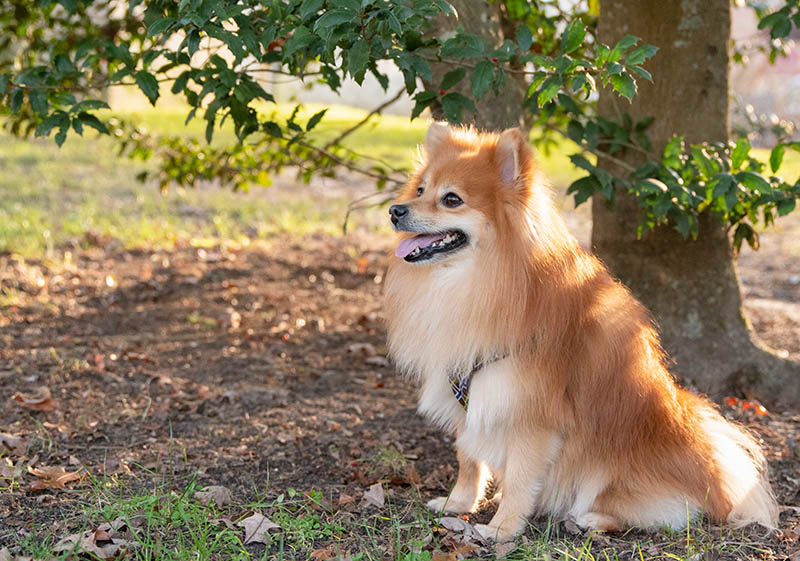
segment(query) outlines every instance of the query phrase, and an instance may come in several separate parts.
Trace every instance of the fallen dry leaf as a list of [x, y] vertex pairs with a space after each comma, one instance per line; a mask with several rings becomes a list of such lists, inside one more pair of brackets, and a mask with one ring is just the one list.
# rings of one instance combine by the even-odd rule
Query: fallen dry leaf
[[362, 499], [362, 505], [367, 506], [372, 505], [381, 508], [385, 502], [385, 492], [382, 483], [378, 482], [370, 486], [368, 490], [364, 492]]
[[27, 448], [27, 444], [23, 438], [7, 434], [0, 433], [0, 451], [4, 451], [12, 455], [19, 456], [23, 455]]
[[476, 528], [467, 521], [459, 517], [441, 517], [438, 521], [441, 526], [459, 535], [457, 541], [470, 545], [483, 544], [487, 543], [486, 539], [480, 534]]
[[264, 516], [259, 513], [253, 513], [252, 515], [243, 519], [236, 523], [236, 525], [245, 529], [245, 537], [244, 544], [257, 543], [270, 544], [272, 539], [268, 536], [268, 532], [273, 529], [280, 529], [280, 526], [274, 523]]
[[339, 506], [345, 505], [347, 504], [351, 504], [355, 502], [355, 498], [345, 493], [341, 493], [339, 497], [337, 502]]
[[233, 530], [235, 529], [232, 520], [226, 517], [222, 517], [214, 519], [210, 522], [214, 525], [225, 525], [228, 529]]
[[28, 472], [36, 477], [41, 478], [32, 482], [30, 486], [31, 490], [36, 491], [47, 489], [64, 489], [67, 483], [82, 479], [86, 474], [80, 470], [72, 472], [68, 472], [61, 466], [43, 466], [39, 468], [29, 467]]
[[3, 458], [0, 462], [0, 478], [7, 479], [18, 479], [22, 475], [23, 467], [23, 460], [18, 461], [16, 467], [13, 463], [10, 458]]
[[508, 541], [506, 542], [496, 544], [495, 549], [495, 558], [503, 558], [517, 548], [514, 541]]
[[[467, 544], [457, 548], [456, 549], [445, 554], [437, 554], [432, 557], [432, 561], [457, 561], [464, 558], [465, 556], [479, 548], [476, 546]], [[496, 557], [500, 557], [499, 553]]]
[[218, 507], [228, 506], [231, 502], [231, 493], [229, 489], [223, 486], [213, 485], [205, 487], [201, 490], [195, 493], [195, 499], [203, 505], [210, 505], [213, 501]]
[[11, 561], [12, 559], [9, 549], [5, 547], [1, 549], [0, 550], [0, 561]]
[[111, 560], [123, 556], [125, 550], [129, 549], [135, 546], [134, 542], [111, 536], [107, 531], [98, 529], [93, 531], [87, 531], [80, 534], [72, 534], [61, 540], [54, 546], [54, 552], [58, 553], [67, 551], [76, 553], [83, 552], [92, 554], [104, 560]]
[[52, 399], [49, 388], [45, 387], [41, 387], [32, 395], [25, 395], [18, 392], [13, 395], [11, 399], [16, 401], [24, 407], [39, 411], [53, 411], [57, 406], [57, 402]]
[[330, 558], [334, 553], [329, 550], [325, 549], [318, 549], [311, 552], [310, 557], [312, 559], [320, 561], [324, 561]]

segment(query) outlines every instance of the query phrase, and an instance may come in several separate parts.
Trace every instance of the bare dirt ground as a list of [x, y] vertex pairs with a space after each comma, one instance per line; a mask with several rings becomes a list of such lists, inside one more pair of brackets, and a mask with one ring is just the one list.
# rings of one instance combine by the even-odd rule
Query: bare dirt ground
[[[74, 531], [70, 516], [85, 480], [71, 482], [62, 489], [30, 471], [43, 466], [62, 466], [68, 473], [83, 468], [95, 478], [123, 478], [133, 488], [148, 488], [155, 480], [195, 473], [199, 484], [222, 484], [244, 499], [264, 490], [269, 498], [290, 489], [321, 491], [344, 511], [357, 508], [340, 497], [360, 497], [373, 482], [384, 481], [395, 504], [447, 493], [455, 475], [451, 441], [416, 415], [413, 388], [396, 374], [386, 359], [380, 301], [386, 247], [369, 245], [356, 237], [312, 237], [276, 240], [267, 247], [236, 250], [181, 248], [169, 252], [125, 251], [109, 240], [92, 240], [94, 247], [73, 250], [71, 262], [58, 266], [0, 256], [0, 285], [8, 302], [0, 311], [0, 432], [23, 439], [21, 444], [6, 440], [0, 466], [7, 488], [0, 492], [0, 548], [23, 536]], [[800, 473], [800, 418], [796, 413], [771, 411], [764, 416], [739, 402], [722, 406], [726, 415], [745, 423], [764, 438], [779, 503], [788, 506], [781, 515], [780, 532], [753, 538], [753, 547], [740, 554], [717, 552], [709, 558], [784, 559], [800, 550]], [[800, 260], [782, 255], [778, 244], [771, 250], [743, 255], [740, 265], [750, 318], [763, 339], [785, 355], [800, 359]], [[625, 544], [630, 537], [603, 537], [598, 548]], [[622, 546], [616, 549], [619, 558], [640, 557]], [[293, 554], [298, 558], [308, 558], [315, 547]], [[378, 463], [394, 453], [401, 460]], [[444, 553], [456, 560], [456, 545]]]

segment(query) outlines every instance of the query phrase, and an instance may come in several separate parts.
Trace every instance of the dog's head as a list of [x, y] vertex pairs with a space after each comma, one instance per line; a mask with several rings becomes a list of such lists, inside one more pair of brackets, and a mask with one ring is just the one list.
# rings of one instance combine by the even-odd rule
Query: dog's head
[[490, 245], [509, 225], [509, 210], [526, 206], [535, 165], [531, 151], [520, 129], [509, 129], [501, 134], [479, 133], [471, 128], [453, 128], [441, 123], [433, 123], [429, 129], [424, 148], [424, 161], [403, 190], [399, 199], [389, 210], [394, 230], [405, 233], [394, 254], [408, 263], [428, 264], [465, 257]]

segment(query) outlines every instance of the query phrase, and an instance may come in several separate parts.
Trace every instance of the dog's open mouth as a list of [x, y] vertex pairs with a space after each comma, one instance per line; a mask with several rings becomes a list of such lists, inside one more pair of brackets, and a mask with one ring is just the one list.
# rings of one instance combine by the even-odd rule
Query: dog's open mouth
[[452, 230], [434, 234], [422, 234], [401, 241], [396, 250], [395, 255], [402, 258], [408, 262], [418, 262], [426, 260], [438, 255], [454, 251], [464, 246], [467, 242], [467, 236], [461, 230]]

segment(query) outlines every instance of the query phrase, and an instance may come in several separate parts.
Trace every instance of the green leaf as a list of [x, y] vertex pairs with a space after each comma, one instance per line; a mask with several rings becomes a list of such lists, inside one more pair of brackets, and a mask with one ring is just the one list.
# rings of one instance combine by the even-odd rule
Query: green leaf
[[732, 152], [731, 159], [731, 165], [732, 169], [738, 169], [747, 158], [751, 147], [750, 142], [744, 137], [742, 137], [737, 140], [735, 147]]
[[456, 92], [453, 92], [446, 95], [441, 98], [442, 109], [445, 117], [448, 121], [457, 124], [462, 122], [462, 114], [464, 110], [468, 110], [475, 112], [474, 102], [465, 96]]
[[523, 54], [527, 53], [531, 46], [533, 41], [533, 37], [530, 29], [527, 24], [523, 22], [520, 25], [517, 35], [517, 41], [519, 45], [520, 49]]
[[447, 40], [443, 45], [440, 52], [442, 57], [465, 58], [465, 59], [481, 57], [485, 51], [485, 45], [481, 39], [473, 35], [463, 33]]
[[758, 24], [758, 29], [763, 29], [767, 27], [772, 27], [779, 23], [782, 20], [787, 19], [787, 14], [781, 10], [767, 15], [760, 20]]
[[353, 78], [360, 84], [363, 80], [366, 69], [370, 59], [370, 47], [369, 42], [365, 39], [361, 37], [348, 52], [348, 71]]
[[778, 216], [784, 216], [788, 214], [794, 210], [796, 205], [796, 200], [793, 198], [781, 200], [777, 205]]
[[417, 93], [414, 97], [415, 105], [412, 111], [410, 119], [413, 120], [419, 116], [423, 110], [429, 106], [437, 97], [436, 93], [432, 91], [423, 91]]
[[570, 120], [567, 127], [567, 131], [568, 137], [576, 143], [581, 144], [583, 139], [584, 133], [584, 129], [581, 123], [575, 120]]
[[691, 152], [692, 158], [704, 178], [709, 178], [715, 173], [710, 159], [708, 155], [702, 147], [696, 145], [691, 147]]
[[784, 18], [779, 21], [772, 27], [770, 35], [772, 39], [778, 39], [786, 37], [790, 34], [792, 28], [792, 24], [788, 18]]
[[9, 102], [9, 108], [12, 114], [16, 114], [20, 110], [24, 100], [24, 90], [20, 88], [16, 88], [12, 90]]
[[628, 66], [628, 70], [649, 81], [652, 82], [652, 76], [650, 72], [639, 66]]
[[194, 54], [199, 48], [201, 40], [201, 35], [199, 29], [193, 29], [189, 34], [187, 38], [187, 45], [188, 51], [190, 56]]
[[172, 17], [165, 17], [167, 18], [158, 19], [148, 26], [146, 36], [150, 37], [161, 34], [166, 31], [172, 26], [176, 23], [176, 19]]
[[304, 0], [300, 7], [299, 13], [302, 20], [304, 20], [310, 16], [317, 13], [323, 6], [324, 0]]
[[314, 31], [325, 30], [341, 24], [354, 22], [358, 16], [357, 12], [345, 9], [334, 9], [326, 11], [321, 17], [320, 15], [313, 27]]
[[769, 182], [761, 175], [751, 171], [741, 171], [735, 176], [738, 181], [750, 189], [761, 194], [771, 193], [772, 189]]
[[489, 91], [494, 73], [494, 65], [488, 61], [482, 61], [478, 63], [473, 71], [471, 78], [471, 90], [475, 98], [479, 99]]
[[30, 100], [31, 109], [36, 113], [43, 114], [47, 113], [49, 105], [47, 99], [47, 95], [45, 91], [40, 89], [33, 89], [28, 92], [29, 102]]
[[613, 50], [618, 54], [612, 56], [611, 60], [619, 60], [619, 56], [626, 50], [634, 45], [639, 41], [639, 37], [629, 34], [627, 34], [616, 44]]
[[683, 209], [678, 209], [676, 208], [671, 214], [675, 223], [675, 228], [682, 236], [685, 239], [689, 237], [690, 228], [690, 224], [689, 217]]
[[569, 194], [573, 194], [576, 207], [588, 200], [593, 194], [601, 190], [601, 185], [595, 176], [589, 175], [590, 176], [583, 177], [577, 180], [570, 185], [567, 191]]
[[136, 73], [135, 78], [136, 83], [140, 89], [149, 100], [152, 105], [154, 105], [159, 96], [159, 85], [155, 77], [146, 71], [142, 70]]
[[[296, 52], [306, 48], [317, 38], [307, 27], [300, 26], [295, 28], [294, 32], [285, 43], [283, 47], [283, 53], [284, 57], [289, 57], [296, 53]], [[319, 23], [318, 20], [315, 30]]]
[[630, 52], [626, 57], [624, 62], [628, 65], [640, 65], [648, 59], [655, 55], [659, 48], [652, 45], [643, 45]]
[[58, 133], [54, 137], [56, 144], [60, 147], [62, 146], [66, 139], [70, 124], [68, 120], [65, 126], [61, 126]]
[[69, 123], [69, 119], [66, 113], [62, 111], [58, 111], [44, 118], [35, 129], [35, 136], [49, 136], [52, 129], [65, 123]]
[[172, 86], [171, 91], [173, 94], [177, 94], [183, 91], [185, 88], [191, 75], [191, 71], [187, 70], [178, 76]]
[[327, 111], [327, 108], [318, 112], [311, 117], [308, 122], [306, 126], [306, 131], [310, 131], [317, 126], [317, 125], [321, 120]]
[[631, 101], [633, 96], [636, 94], [637, 88], [636, 84], [632, 77], [627, 73], [623, 73], [621, 74], [615, 74], [611, 76], [611, 80], [614, 90], [630, 101]]
[[101, 100], [95, 99], [88, 99], [77, 103], [72, 106], [69, 111], [71, 113], [77, 113], [90, 110], [106, 109], [110, 109], [109, 105], [105, 102]]
[[555, 97], [562, 85], [562, 81], [560, 77], [556, 75], [549, 76], [543, 84], [537, 97], [537, 105], [540, 107], [552, 100]]
[[409, 59], [411, 67], [422, 79], [429, 82], [432, 81], [432, 70], [430, 64], [424, 59], [416, 55], [411, 54]]
[[563, 54], [568, 54], [578, 49], [585, 39], [586, 31], [583, 23], [579, 20], [573, 20], [567, 27], [561, 37], [561, 46]]
[[665, 217], [669, 211], [673, 207], [673, 203], [671, 195], [667, 194], [663, 194], [657, 198], [656, 202], [652, 206], [652, 210], [654, 217], [660, 220]]
[[716, 199], [719, 197], [727, 195], [729, 191], [736, 188], [737, 182], [736, 178], [729, 173], [719, 173], [708, 183], [707, 187], [711, 192], [711, 198]]
[[451, 88], [463, 79], [466, 74], [465, 68], [458, 68], [445, 74], [440, 85], [440, 89], [446, 90]]
[[769, 160], [771, 169], [773, 173], [776, 173], [781, 166], [784, 156], [786, 146], [783, 144], [778, 144], [771, 151]]
[[282, 131], [279, 125], [272, 121], [267, 121], [262, 124], [263, 127], [270, 136], [277, 138], [281, 138], [283, 135]]
[[752, 248], [756, 249], [757, 244], [757, 240], [755, 232], [749, 224], [742, 222], [737, 225], [733, 238], [733, 244], [736, 252], [739, 253], [743, 241], [746, 240]]
[[78, 118], [82, 124], [90, 127], [96, 130], [100, 133], [105, 134], [109, 134], [109, 131], [105, 124], [99, 120], [96, 116], [85, 112], [78, 113]]
[[[77, 9], [77, 0], [58, 0], [58, 4], [62, 5], [66, 9], [69, 14], [74, 14]], [[40, 1], [40, 5], [42, 4]]]

